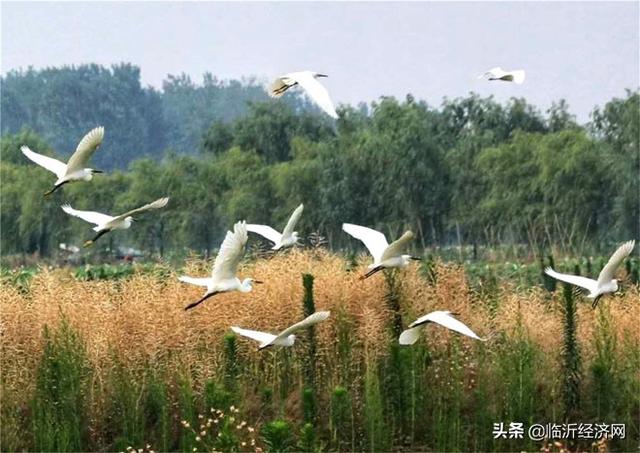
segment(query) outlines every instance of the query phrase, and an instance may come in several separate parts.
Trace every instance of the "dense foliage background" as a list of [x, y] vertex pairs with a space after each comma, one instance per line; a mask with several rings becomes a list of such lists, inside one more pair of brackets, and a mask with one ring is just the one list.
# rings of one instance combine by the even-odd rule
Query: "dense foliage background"
[[[550, 246], [569, 252], [608, 252], [612, 242], [639, 237], [638, 149], [640, 96], [637, 90], [594, 109], [589, 124], [579, 126], [562, 99], [544, 114], [523, 99], [512, 98], [505, 106], [472, 93], [464, 98], [446, 99], [436, 108], [407, 95], [405, 99], [383, 98], [369, 105], [341, 106], [336, 124], [293, 92], [279, 101], [270, 100], [257, 80], [221, 81], [207, 73], [200, 85], [184, 75], [168, 77], [160, 91], [140, 85], [140, 69], [128, 63], [109, 68], [93, 65], [10, 72], [2, 80], [1, 243], [2, 253], [51, 255], [61, 242], [80, 244], [90, 234], [89, 225], [62, 212], [58, 206], [68, 202], [75, 208], [117, 213], [166, 195], [171, 197], [170, 205], [161, 212], [151, 214], [129, 231], [111, 235], [101, 246], [130, 245], [152, 252], [184, 254], [187, 249], [211, 253], [232, 223], [239, 219], [281, 227], [297, 204], [305, 202], [305, 213], [298, 228], [304, 235], [319, 231], [334, 248], [353, 243], [339, 230], [343, 221], [379, 228], [393, 236], [410, 227], [418, 234], [417, 247], [468, 245], [475, 251], [481, 245], [522, 244], [533, 254], [545, 253]], [[47, 200], [41, 196], [54, 182], [51, 174], [27, 160], [18, 149], [25, 143], [35, 150], [66, 160], [82, 136], [97, 124], [106, 126], [105, 142], [93, 159], [94, 168], [110, 170], [90, 183], [69, 185]]]

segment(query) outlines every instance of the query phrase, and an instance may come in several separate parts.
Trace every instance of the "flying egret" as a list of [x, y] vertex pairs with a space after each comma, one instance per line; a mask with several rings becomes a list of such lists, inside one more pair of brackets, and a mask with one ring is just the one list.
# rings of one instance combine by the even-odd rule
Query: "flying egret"
[[83, 246], [87, 247], [91, 245], [99, 238], [103, 235], [111, 231], [121, 229], [129, 229], [134, 219], [133, 215], [149, 210], [162, 208], [167, 205], [169, 198], [165, 197], [143, 206], [114, 217], [109, 215], [91, 211], [85, 211], [73, 209], [70, 205], [63, 205], [62, 208], [67, 214], [80, 218], [88, 222], [97, 225], [92, 229], [98, 233], [93, 239], [85, 242]]
[[623, 244], [617, 249], [603, 268], [600, 273], [597, 280], [575, 275], [558, 273], [548, 266], [545, 270], [546, 274], [558, 280], [581, 287], [589, 291], [589, 293], [586, 297], [593, 300], [592, 306], [595, 308], [599, 300], [604, 294], [613, 293], [618, 290], [618, 281], [614, 278], [616, 269], [632, 251], [636, 242], [632, 240]]
[[414, 234], [410, 231], [406, 231], [399, 239], [389, 244], [383, 234], [375, 230], [365, 227], [347, 223], [343, 223], [342, 229], [355, 238], [361, 240], [369, 251], [375, 261], [368, 266], [368, 272], [360, 278], [364, 279], [385, 268], [406, 267], [410, 262], [410, 260], [421, 260], [421, 258], [401, 253], [408, 243], [414, 238]]
[[293, 231], [301, 216], [303, 211], [304, 205], [300, 204], [294, 211], [290, 217], [282, 233], [281, 234], [272, 227], [266, 225], [246, 224], [247, 231], [259, 234], [275, 244], [274, 245], [271, 250], [277, 250], [295, 245], [299, 238], [298, 233]]
[[234, 232], [228, 231], [215, 260], [211, 276], [210, 278], [197, 278], [186, 276], [178, 277], [181, 282], [187, 283], [208, 288], [205, 294], [197, 301], [186, 306], [185, 310], [193, 308], [214, 295], [225, 292], [236, 291], [246, 293], [252, 291], [252, 283], [261, 283], [263, 282], [250, 278], [246, 278], [241, 282], [236, 276], [237, 268], [244, 254], [245, 246], [247, 239], [247, 229], [245, 221], [234, 224]]
[[35, 152], [25, 145], [21, 147], [22, 153], [29, 159], [37, 164], [54, 173], [58, 178], [55, 182], [53, 188], [44, 194], [46, 196], [51, 194], [64, 184], [80, 180], [89, 181], [93, 178], [93, 173], [102, 173], [102, 171], [85, 167], [93, 154], [102, 143], [104, 135], [104, 127], [97, 127], [85, 135], [79, 143], [75, 151], [66, 164], [58, 160]]
[[237, 334], [250, 338], [259, 342], [259, 350], [272, 346], [281, 346], [288, 347], [293, 346], [296, 336], [292, 334], [301, 329], [314, 325], [327, 319], [330, 315], [330, 311], [321, 311], [312, 314], [303, 320], [287, 328], [278, 334], [274, 335], [269, 333], [244, 329], [235, 326], [230, 328]]
[[522, 84], [525, 79], [525, 70], [520, 70], [506, 71], [499, 67], [494, 67], [478, 77], [479, 79], [483, 78], [487, 78], [487, 80], [492, 81], [498, 80], [503, 81], [514, 82], [517, 84]]
[[317, 105], [331, 117], [337, 119], [338, 115], [327, 91], [325, 87], [315, 79], [322, 77], [329, 77], [326, 75], [311, 71], [301, 71], [286, 74], [276, 79], [269, 87], [268, 92], [271, 97], [278, 98], [283, 95], [285, 91], [294, 86], [299, 84]]
[[478, 340], [485, 341], [485, 339], [478, 337], [468, 326], [451, 316], [453, 315], [458, 315], [449, 311], [434, 311], [419, 318], [408, 326], [409, 328], [401, 333], [399, 340], [400, 345], [411, 345], [415, 343], [419, 337], [420, 327], [430, 322], [435, 323], [454, 331]]

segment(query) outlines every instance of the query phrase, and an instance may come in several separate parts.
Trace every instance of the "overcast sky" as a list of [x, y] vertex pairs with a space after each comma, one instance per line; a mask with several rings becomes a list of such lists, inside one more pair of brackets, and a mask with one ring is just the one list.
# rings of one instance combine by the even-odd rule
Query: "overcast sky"
[[[639, 87], [639, 2], [621, 3], [524, 3], [520, 2], [458, 3], [172, 3], [2, 3], [2, 72], [32, 66], [36, 68], [93, 62], [103, 64], [130, 62], [140, 66], [143, 84], [160, 87], [167, 74], [188, 73], [198, 82], [205, 71], [225, 79], [253, 75], [265, 80], [281, 73], [308, 68], [331, 75], [323, 80], [335, 101], [354, 104], [388, 94], [403, 98], [407, 92], [438, 106], [443, 97], [464, 96], [472, 91], [502, 100], [519, 95], [546, 111], [552, 100], [565, 98], [580, 120], [585, 122], [594, 105], [601, 105], [615, 96], [624, 96], [624, 89]], [[526, 82], [522, 86], [477, 80], [476, 76], [492, 66], [527, 70]]]

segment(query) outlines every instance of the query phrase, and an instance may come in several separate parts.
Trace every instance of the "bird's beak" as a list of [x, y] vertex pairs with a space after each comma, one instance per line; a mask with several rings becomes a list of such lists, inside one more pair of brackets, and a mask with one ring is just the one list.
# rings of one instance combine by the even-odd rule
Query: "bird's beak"
[[253, 280], [253, 283], [259, 284], [263, 284], [265, 282], [257, 280]]
[[93, 170], [93, 173], [101, 174], [105, 172], [101, 170]]
[[424, 258], [420, 257], [411, 256], [410, 259], [420, 261], [424, 260], [422, 259]]
[[317, 77], [325, 77], [325, 78], [329, 76], [325, 74], [317, 74]]

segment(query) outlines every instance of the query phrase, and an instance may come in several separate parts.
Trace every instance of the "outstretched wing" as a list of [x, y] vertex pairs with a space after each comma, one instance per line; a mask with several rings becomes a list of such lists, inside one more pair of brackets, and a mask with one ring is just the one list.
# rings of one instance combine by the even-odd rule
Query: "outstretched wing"
[[181, 276], [177, 279], [182, 282], [198, 286], [207, 287], [209, 286], [210, 278], [197, 278], [186, 276]]
[[276, 336], [269, 333], [251, 330], [245, 329], [238, 327], [234, 326], [231, 327], [232, 331], [239, 335], [252, 339], [259, 342], [263, 344], [269, 343], [276, 339]]
[[288, 76], [300, 84], [315, 103], [331, 117], [337, 119], [338, 115], [326, 89], [314, 76], [310, 71], [304, 71], [290, 74]]
[[258, 234], [264, 237], [275, 244], [281, 241], [281, 237], [282, 237], [280, 233], [271, 227], [266, 225], [248, 224], [246, 226], [247, 231]]
[[597, 284], [601, 285], [610, 281], [614, 278], [616, 270], [624, 260], [632, 251], [635, 245], [635, 241], [631, 240], [621, 245], [614, 253], [601, 271], [598, 277]]
[[381, 258], [381, 261], [397, 256], [401, 255], [404, 250], [409, 242], [413, 240], [414, 235], [411, 231], [407, 231], [398, 239], [390, 244], [385, 250]]
[[378, 231], [365, 227], [347, 223], [343, 223], [342, 229], [353, 237], [362, 241], [374, 259], [374, 262], [379, 262], [381, 259], [385, 250], [389, 245], [384, 235]]
[[294, 229], [300, 218], [304, 209], [304, 205], [300, 204], [294, 211], [290, 217], [283, 231], [282, 236], [286, 238], [291, 236], [294, 231]]
[[114, 217], [104, 214], [92, 211], [85, 211], [73, 209], [69, 204], [61, 206], [63, 211], [72, 216], [74, 216], [86, 221], [95, 225], [103, 225], [113, 220]]
[[21, 151], [26, 157], [35, 163], [55, 174], [59, 179], [65, 175], [67, 169], [67, 165], [60, 161], [56, 159], [37, 153], [33, 151], [27, 146], [22, 146]]
[[234, 226], [234, 233], [228, 231], [216, 258], [212, 272], [212, 278], [217, 281], [235, 278], [238, 266], [244, 254], [245, 245], [247, 241], [247, 232], [246, 223], [244, 222], [237, 222]]
[[143, 206], [127, 212], [123, 214], [117, 216], [114, 220], [120, 220], [124, 219], [129, 216], [132, 216], [136, 214], [150, 210], [159, 209], [165, 207], [169, 201], [169, 197], [164, 197]]
[[79, 143], [74, 153], [70, 158], [67, 164], [67, 173], [72, 173], [85, 168], [89, 160], [98, 147], [101, 145], [104, 137], [104, 127], [97, 127], [86, 134]]
[[303, 320], [287, 328], [278, 334], [276, 338], [281, 339], [285, 338], [292, 334], [296, 331], [313, 325], [323, 321], [327, 319], [330, 315], [330, 311], [321, 311], [312, 314]]
[[559, 273], [555, 271], [552, 268], [548, 267], [544, 270], [546, 274], [558, 280], [587, 289], [590, 293], [596, 292], [598, 286], [597, 281], [589, 278], [569, 274], [565, 274]]
[[431, 322], [436, 323], [451, 330], [478, 340], [485, 341], [485, 340], [477, 336], [468, 326], [456, 319], [447, 311], [435, 311], [421, 317], [408, 326], [414, 328], [426, 323]]

